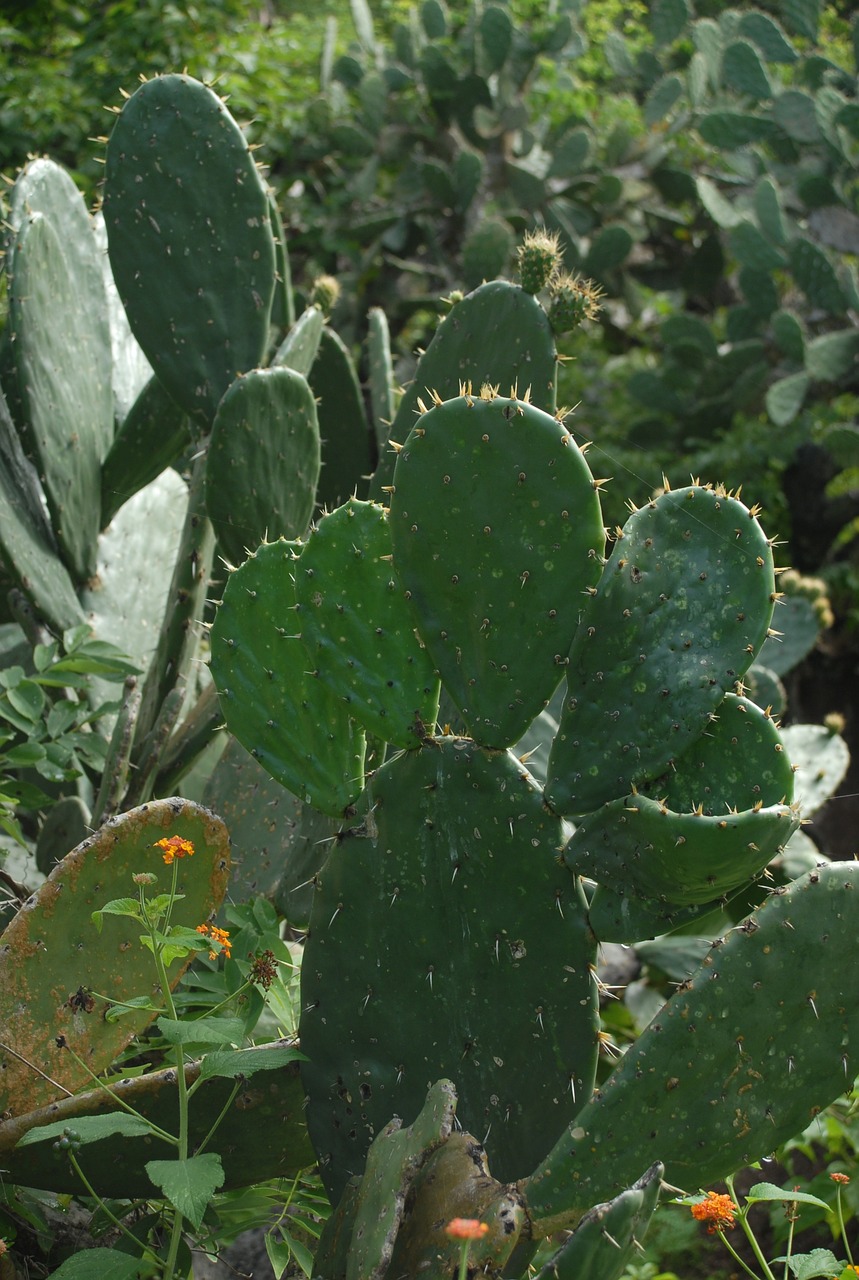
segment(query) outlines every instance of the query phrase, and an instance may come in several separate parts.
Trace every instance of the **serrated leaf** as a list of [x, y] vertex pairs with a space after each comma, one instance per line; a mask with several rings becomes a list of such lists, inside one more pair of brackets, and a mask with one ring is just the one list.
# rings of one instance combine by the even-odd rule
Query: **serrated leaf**
[[51, 1273], [53, 1280], [129, 1280], [140, 1275], [145, 1265], [142, 1260], [111, 1249], [97, 1248], [82, 1251], [65, 1260], [60, 1267]]
[[204, 1079], [217, 1076], [231, 1078], [248, 1077], [262, 1070], [277, 1069], [292, 1061], [306, 1061], [306, 1056], [302, 1054], [298, 1048], [291, 1046], [283, 1046], [227, 1051], [210, 1053], [202, 1060], [200, 1068], [200, 1078]]
[[[843, 1265], [830, 1250], [820, 1248], [812, 1250], [808, 1253], [795, 1255], [789, 1259], [789, 1264], [795, 1280], [815, 1280], [819, 1277], [829, 1278], [839, 1274]], [[785, 1259], [779, 1258], [773, 1262], [780, 1262]], [[847, 1272], [851, 1275], [856, 1273], [852, 1271]]]
[[122, 1111], [101, 1115], [74, 1117], [71, 1121], [64, 1120], [31, 1129], [18, 1141], [17, 1147], [29, 1146], [39, 1142], [62, 1137], [67, 1129], [73, 1129], [78, 1140], [85, 1145], [119, 1134], [130, 1137], [151, 1135], [152, 1131], [150, 1124], [140, 1117]]
[[174, 1207], [196, 1228], [200, 1227], [204, 1213], [213, 1195], [223, 1183], [225, 1176], [219, 1155], [211, 1152], [183, 1160], [171, 1160], [149, 1161], [145, 1166], [147, 1174], [155, 1186], [159, 1188]]
[[212, 1044], [227, 1045], [241, 1042], [244, 1035], [244, 1020], [236, 1018], [209, 1017], [192, 1020], [177, 1020], [164, 1017], [158, 1017], [156, 1024], [160, 1033], [168, 1043], [175, 1045], [198, 1044]]

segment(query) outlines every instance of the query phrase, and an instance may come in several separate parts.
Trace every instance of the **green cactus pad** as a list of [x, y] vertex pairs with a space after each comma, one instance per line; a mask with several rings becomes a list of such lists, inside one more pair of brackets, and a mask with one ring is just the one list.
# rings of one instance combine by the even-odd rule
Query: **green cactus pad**
[[351, 354], [337, 333], [326, 326], [321, 333], [318, 351], [308, 378], [311, 387], [318, 401], [319, 424], [322, 441], [322, 465], [317, 500], [318, 506], [330, 509], [340, 505], [353, 495], [365, 496], [374, 463], [373, 437], [367, 419], [360, 382]]
[[632, 514], [618, 537], [597, 590], [586, 605], [569, 654], [566, 701], [551, 756], [546, 791], [548, 801], [560, 814], [584, 814], [664, 771], [704, 730], [711, 714], [750, 665], [766, 637], [772, 614], [775, 587], [771, 548], [751, 511], [721, 490], [694, 486], [666, 492]]
[[470, 731], [484, 745], [500, 748], [515, 742], [553, 696], [588, 590], [601, 572], [604, 532], [596, 485], [574, 438], [557, 419], [525, 402], [484, 392], [480, 397], [467, 395], [441, 403], [422, 415], [399, 455], [391, 501], [391, 530], [396, 568], [411, 598], [422, 637], [450, 695], [461, 710]]
[[384, 311], [379, 307], [372, 307], [368, 314], [368, 328], [367, 341], [368, 387], [372, 412], [372, 420], [379, 451], [386, 445], [395, 413], [395, 388], [389, 326]]
[[315, 675], [311, 656], [297, 635], [294, 582], [300, 545], [283, 540], [262, 545], [229, 579], [211, 633], [213, 675], [227, 727], [269, 773], [301, 799], [333, 817], [342, 816], [363, 789], [364, 734], [353, 727], [341, 700], [332, 695]]
[[[105, 916], [99, 933], [90, 916], [112, 899], [133, 894], [132, 872], [157, 872], [160, 892], [169, 890], [172, 874], [154, 845], [158, 839], [178, 834], [193, 843], [195, 852], [180, 863], [177, 891], [185, 896], [175, 904], [171, 922], [191, 927], [207, 920], [223, 900], [229, 872], [229, 836], [222, 822], [207, 810], [178, 797], [144, 805], [109, 822], [70, 854], [56, 868], [0, 936], [0, 1023], [5, 1031], [0, 1053], [2, 1072], [0, 1110], [17, 1116], [81, 1087], [91, 1076], [57, 1040], [65, 1041], [95, 1074], [105, 1069], [123, 1047], [153, 1019], [148, 1012], [132, 1013], [112, 1023], [102, 1017], [103, 1008], [89, 1012], [75, 993], [95, 991], [115, 1002], [150, 993], [157, 1000], [156, 976], [150, 953], [138, 942], [142, 926], [122, 916]], [[190, 958], [175, 962], [168, 971], [173, 986], [190, 963]]]
[[855, 974], [845, 960], [852, 952], [859, 923], [859, 865], [841, 862], [822, 866], [768, 897], [762, 906], [712, 949], [692, 978], [667, 1002], [522, 1189], [538, 1230], [550, 1232], [567, 1221], [570, 1209], [612, 1196], [647, 1160], [660, 1158], [673, 1185], [703, 1187], [760, 1158], [806, 1127], [822, 1108], [843, 1092], [855, 1075], [859, 1050], [859, 1009], [855, 997]]
[[298, 799], [260, 766], [237, 740], [232, 737], [210, 775], [203, 794], [203, 803], [223, 817], [231, 836], [231, 870], [230, 893], [233, 900], [246, 903], [259, 895], [267, 897], [293, 928], [305, 928], [310, 918], [314, 879], [323, 862], [338, 824]]
[[763, 710], [748, 698], [728, 693], [714, 713], [703, 734], [674, 762], [674, 768], [641, 789], [652, 798], [661, 798], [668, 808], [678, 813], [695, 810], [700, 804], [707, 815], [723, 815], [728, 809], [751, 810], [756, 804], [773, 805], [791, 803], [794, 795], [794, 769], [776, 723], [771, 714]]
[[698, 812], [675, 814], [664, 803], [634, 794], [609, 803], [581, 820], [565, 851], [565, 859], [571, 870], [622, 892], [631, 888], [640, 894], [682, 906], [704, 904], [739, 887], [762, 871], [770, 859], [780, 853], [800, 821], [798, 808], [781, 804], [708, 816]]
[[98, 455], [102, 458], [110, 446], [114, 431], [111, 391], [111, 342], [109, 308], [98, 222], [91, 218], [85, 201], [70, 174], [60, 165], [44, 156], [31, 161], [21, 170], [10, 193], [6, 269], [9, 277], [14, 278], [16, 241], [29, 220], [36, 215], [42, 215], [60, 239], [68, 279], [67, 292], [73, 307], [55, 320], [57, 324], [64, 322], [73, 336], [67, 356], [75, 361], [74, 395], [83, 397], [79, 405], [86, 429], [99, 435]]
[[[411, 429], [419, 408], [418, 401], [434, 390], [446, 399], [456, 396], [463, 384], [471, 383], [476, 389], [488, 382], [506, 391], [515, 386], [522, 396], [530, 389], [532, 404], [554, 414], [556, 407], [555, 373], [556, 357], [553, 333], [544, 309], [532, 295], [506, 281], [494, 281], [482, 285], [457, 303], [445, 317], [419, 361], [413, 380], [400, 400], [390, 433], [390, 440], [402, 444]], [[370, 497], [379, 500], [392, 481], [396, 454], [391, 448], [383, 453], [371, 486]]]
[[236, 566], [264, 539], [292, 538], [304, 535], [312, 513], [320, 469], [320, 440], [315, 399], [305, 378], [288, 367], [253, 370], [232, 384], [219, 404], [212, 429], [206, 468], [206, 507], [216, 533], [222, 555]]
[[796, 766], [796, 791], [804, 817], [810, 817], [835, 793], [844, 779], [850, 764], [850, 750], [844, 738], [824, 725], [794, 724], [784, 730], [785, 743]]
[[595, 1206], [585, 1215], [573, 1234], [539, 1272], [536, 1280], [618, 1280], [639, 1250], [657, 1205], [664, 1166], [656, 1162], [640, 1179], [609, 1202]]
[[275, 250], [267, 194], [241, 130], [218, 97], [203, 84], [185, 75], [167, 75], [144, 82], [124, 105], [108, 141], [105, 176], [104, 211], [113, 274], [135, 336], [167, 390], [199, 426], [208, 430], [222, 395], [238, 375], [260, 365], [267, 344], [270, 313], [275, 286]]
[[[17, 384], [29, 440], [37, 459], [61, 555], [77, 583], [86, 581], [95, 571], [96, 542], [100, 523], [100, 469], [113, 428], [113, 406], [109, 370], [109, 336], [103, 353], [98, 348], [99, 329], [93, 334], [81, 289], [80, 273], [68, 264], [75, 259], [75, 242], [64, 239], [43, 214], [35, 214], [25, 223], [16, 239], [10, 293], [9, 322], [14, 339]], [[94, 260], [102, 307], [106, 307], [100, 267]], [[103, 355], [100, 371], [96, 356]]]
[[103, 527], [107, 526], [124, 503], [161, 474], [164, 469], [175, 463], [191, 447], [191, 434], [186, 414], [169, 395], [159, 380], [154, 376], [149, 379], [130, 408], [104, 461], [101, 478], [101, 518]]
[[296, 572], [296, 597], [301, 635], [325, 688], [344, 699], [350, 715], [376, 736], [404, 749], [418, 746], [427, 732], [434, 732], [438, 711], [440, 684], [428, 655], [415, 635], [413, 614], [391, 565], [391, 539], [386, 508], [353, 499], [320, 520], [305, 545]]
[[598, 884], [589, 902], [588, 913], [589, 922], [599, 941], [630, 944], [661, 936], [706, 917], [724, 906], [724, 899], [691, 906], [682, 906], [660, 899], [644, 897], [630, 884], [619, 889]]
[[404, 1210], [407, 1193], [426, 1160], [450, 1137], [456, 1108], [456, 1094], [451, 1082], [440, 1080], [430, 1089], [424, 1106], [413, 1124], [403, 1129], [400, 1119], [391, 1120], [375, 1138], [368, 1152], [366, 1168], [359, 1187], [355, 1209], [355, 1218], [346, 1276], [348, 1280], [382, 1280], [387, 1273]]
[[32, 602], [39, 615], [60, 632], [84, 622], [84, 616], [70, 575], [59, 557], [50, 527], [45, 517], [41, 488], [34, 468], [25, 455], [9, 413], [5, 398], [0, 389], [0, 550], [10, 572]]
[[[232, 1078], [210, 1077], [196, 1090], [190, 1110], [190, 1145], [195, 1150], [220, 1116], [220, 1124], [208, 1148], [222, 1154], [226, 1178], [223, 1191], [279, 1177], [293, 1177], [314, 1161], [303, 1118], [304, 1097], [296, 1059], [269, 1070], [260, 1070], [260, 1052], [283, 1058], [286, 1046], [282, 1040], [241, 1052], [246, 1062], [246, 1079], [230, 1106]], [[34, 1111], [0, 1123], [0, 1158], [8, 1177], [19, 1184], [62, 1194], [82, 1194], [79, 1176], [48, 1140], [16, 1147], [21, 1138], [36, 1126], [66, 1121], [73, 1127], [76, 1117], [115, 1114], [121, 1105], [107, 1090], [93, 1089], [69, 1098], [61, 1098]], [[95, 1191], [112, 1198], [150, 1198], [153, 1189], [144, 1167], [154, 1150], [152, 1138], [118, 1135], [88, 1146], [79, 1158]], [[176, 1071], [174, 1067], [120, 1079], [112, 1087], [117, 1098], [166, 1131], [175, 1132], [177, 1109]], [[200, 1080], [200, 1062], [188, 1062], [184, 1070], [188, 1087]]]
[[484, 1136], [498, 1178], [520, 1177], [541, 1155], [575, 1108], [574, 1094], [586, 1097], [595, 1066], [595, 985], [591, 969], [595, 954], [579, 889], [556, 859], [561, 823], [545, 810], [539, 788], [511, 753], [486, 752], [468, 739], [448, 736], [393, 758], [370, 779], [364, 825], [344, 835], [320, 873], [303, 966], [301, 1035], [309, 1100], [308, 1123], [325, 1182], [337, 1194], [350, 1174], [361, 1170], [371, 1138], [393, 1114], [410, 1123], [423, 1105], [427, 1080], [455, 1076], [461, 1123]]
[[322, 310], [318, 307], [312, 306], [306, 309], [292, 326], [271, 361], [272, 367], [287, 366], [306, 378], [309, 374], [317, 355], [325, 320]]

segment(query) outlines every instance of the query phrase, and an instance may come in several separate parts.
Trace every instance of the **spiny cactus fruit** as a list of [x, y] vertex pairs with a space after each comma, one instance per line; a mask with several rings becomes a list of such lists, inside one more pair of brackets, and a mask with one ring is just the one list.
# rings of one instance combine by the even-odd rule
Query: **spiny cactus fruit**
[[594, 320], [599, 312], [604, 291], [591, 280], [565, 273], [551, 280], [549, 287], [551, 296], [548, 314], [553, 330], [559, 334], [574, 329], [584, 320]]
[[562, 262], [562, 257], [559, 246], [560, 238], [558, 232], [547, 232], [543, 227], [527, 233], [517, 251], [517, 263], [521, 287], [529, 294], [535, 294], [552, 285], [560, 270]]

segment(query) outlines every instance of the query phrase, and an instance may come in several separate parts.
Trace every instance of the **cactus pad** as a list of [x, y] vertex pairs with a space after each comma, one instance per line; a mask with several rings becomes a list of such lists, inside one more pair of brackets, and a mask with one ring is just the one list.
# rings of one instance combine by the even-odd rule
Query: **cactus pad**
[[775, 590], [771, 549], [751, 510], [723, 491], [696, 485], [664, 493], [634, 513], [620, 532], [595, 595], [588, 601], [570, 651], [567, 672], [568, 693], [551, 757], [546, 792], [549, 803], [563, 814], [585, 813], [629, 790], [631, 786], [662, 773], [704, 730], [712, 712], [751, 664], [768, 633]]
[[444, 682], [476, 740], [498, 749], [514, 743], [549, 701], [561, 677], [566, 656], [586, 595], [600, 577], [604, 536], [600, 506], [593, 478], [572, 436], [558, 420], [526, 402], [484, 390], [479, 397], [468, 394], [436, 405], [421, 416], [398, 457], [391, 503], [391, 529], [396, 567], [414, 605], [419, 631]]
[[352, 716], [378, 737], [402, 748], [416, 747], [427, 730], [433, 732], [438, 712], [439, 682], [429, 657], [414, 633], [414, 617], [393, 569], [387, 510], [375, 504], [354, 499], [322, 518], [309, 537], [296, 570], [296, 596], [301, 634], [325, 687], [342, 698]]
[[[169, 889], [170, 876], [153, 844], [164, 836], [180, 835], [193, 843], [195, 853], [181, 862], [177, 891], [186, 896], [175, 904], [171, 922], [192, 927], [207, 920], [223, 899], [229, 873], [229, 836], [220, 819], [191, 802], [177, 798], [146, 804], [111, 821], [64, 858], [0, 936], [0, 1023], [3, 1027], [1, 1111], [20, 1114], [82, 1086], [91, 1076], [59, 1042], [64, 1040], [95, 1074], [105, 1069], [124, 1046], [152, 1020], [149, 1012], [133, 1013], [108, 1023], [99, 1010], [88, 1011], [86, 994], [92, 990], [116, 1001], [151, 992], [157, 999], [152, 956], [139, 942], [141, 926], [128, 918], [106, 915], [99, 933], [90, 916], [112, 898], [132, 893], [131, 874], [138, 871], [159, 872], [161, 891]], [[172, 983], [177, 982], [191, 960], [175, 961], [168, 971]]]
[[580, 890], [556, 858], [561, 823], [543, 807], [540, 789], [512, 754], [485, 751], [469, 740], [448, 736], [391, 759], [369, 781], [364, 825], [344, 834], [321, 871], [303, 963], [301, 1036], [309, 1101], [308, 1122], [325, 1181], [338, 1193], [349, 1174], [361, 1170], [370, 1139], [393, 1114], [410, 1123], [423, 1104], [427, 1079], [455, 1078], [461, 1123], [485, 1138], [496, 1175], [505, 1180], [522, 1175], [538, 1159], [575, 1109], [574, 1096], [587, 1096], [595, 1067], [596, 989], [590, 967], [595, 955]]
[[318, 678], [310, 655], [297, 634], [294, 577], [297, 570], [299, 544], [282, 541], [264, 544], [230, 576], [212, 630], [212, 671], [227, 726], [239, 741], [270, 774], [301, 799], [332, 816], [341, 816], [363, 790], [364, 734], [353, 727], [342, 701], [329, 692]]
[[185, 75], [166, 75], [144, 82], [125, 104], [115, 124], [107, 146], [104, 209], [112, 271], [135, 337], [170, 394], [203, 429], [209, 429], [220, 399], [237, 375], [259, 365], [265, 350], [275, 283], [275, 251], [267, 193], [241, 130], [218, 97], [203, 84]]
[[805, 1127], [855, 1077], [859, 1047], [859, 1019], [853, 970], [843, 962], [854, 946], [859, 914], [859, 865], [832, 862], [768, 896], [762, 907], [716, 944], [692, 978], [671, 997], [523, 1188], [533, 1218], [548, 1232], [566, 1219], [571, 1199], [583, 1207], [610, 1196], [651, 1158], [664, 1161], [667, 1179], [676, 1185], [704, 1186], [759, 1158]]

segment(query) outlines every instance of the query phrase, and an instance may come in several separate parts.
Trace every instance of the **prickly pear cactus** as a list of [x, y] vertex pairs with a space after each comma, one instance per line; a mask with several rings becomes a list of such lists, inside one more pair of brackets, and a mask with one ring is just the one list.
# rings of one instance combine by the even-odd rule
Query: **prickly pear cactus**
[[[453, 1137], [429, 1158], [414, 1185], [393, 1251], [394, 1265], [443, 1269], [456, 1259], [436, 1224], [469, 1200], [512, 1224], [506, 1244], [487, 1236], [484, 1262], [497, 1271], [522, 1240], [577, 1223], [596, 1200], [621, 1223], [650, 1215], [653, 1197], [623, 1192], [654, 1160], [699, 1162], [711, 1178], [758, 1153], [765, 1130], [749, 1111], [749, 1142], [738, 1152], [727, 1110], [706, 1156], [680, 1133], [689, 1110], [673, 1108], [678, 1049], [654, 1030], [645, 1052], [668, 1073], [643, 1114], [636, 1105], [637, 1077], [622, 1064], [611, 1074], [611, 1160], [595, 1162], [575, 1142], [582, 1118], [601, 1126], [604, 1105], [593, 1091], [598, 1043], [596, 939], [635, 941], [692, 921], [757, 880], [799, 824], [790, 761], [774, 719], [742, 693], [742, 678], [767, 636], [776, 593], [771, 548], [753, 512], [724, 490], [696, 484], [657, 496], [615, 532], [607, 561], [597, 482], [564, 423], [524, 399], [487, 388], [446, 399], [430, 392], [397, 456], [388, 509], [354, 501], [321, 518], [305, 544], [261, 547], [257, 555], [282, 565], [271, 580], [246, 566], [233, 573], [212, 633], [213, 669], [231, 728], [244, 743], [253, 688], [270, 730], [259, 758], [293, 756], [280, 778], [300, 794], [330, 748], [312, 750], [332, 693], [343, 716], [393, 744], [383, 764], [358, 770], [334, 806], [347, 818], [318, 872], [303, 966], [301, 1030], [309, 1129], [331, 1197], [344, 1197], [322, 1252], [338, 1277], [359, 1245], [357, 1204], [370, 1202], [360, 1180], [372, 1141], [395, 1115], [411, 1125], [423, 1106], [427, 1083], [447, 1077], [456, 1083], [459, 1120], [485, 1149], [481, 1177], [451, 1199], [459, 1158]], [[764, 1037], [762, 1007], [747, 1024], [740, 978], [785, 944], [779, 911], [765, 905], [766, 945], [728, 940], [702, 971], [698, 1050], [723, 1063], [715, 974], [727, 956], [737, 1031], [769, 1100], [790, 1093], [783, 1124], [801, 1128], [800, 1108], [822, 1104], [839, 1089], [833, 1044], [852, 1045], [856, 1021], [820, 965], [811, 987], [834, 996], [833, 1021], [823, 1040], [826, 1073], [804, 1068], [786, 1086], [773, 1072], [775, 1033]], [[279, 727], [281, 675], [260, 649], [255, 616], [297, 602], [283, 652], [304, 653], [306, 720], [303, 761]], [[791, 889], [790, 925], [808, 936], [847, 926], [850, 875], [811, 902]], [[469, 736], [436, 727], [431, 707], [418, 713], [411, 668], [424, 650]], [[509, 748], [532, 722], [543, 727], [549, 779], [543, 788]], [[558, 1275], [586, 1262], [598, 1276], [603, 1266], [590, 1226], [556, 1264]], [[685, 1028], [694, 1012], [676, 996], [664, 1024]], [[560, 724], [545, 710], [562, 678]], [[762, 926], [752, 917], [736, 937], [751, 940]]]

